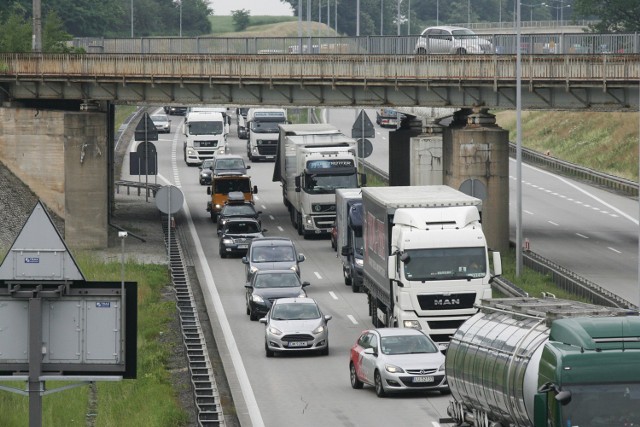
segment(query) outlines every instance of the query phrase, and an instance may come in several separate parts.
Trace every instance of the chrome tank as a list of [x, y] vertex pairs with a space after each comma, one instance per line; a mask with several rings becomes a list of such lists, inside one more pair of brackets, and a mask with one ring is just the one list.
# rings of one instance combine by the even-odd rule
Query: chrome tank
[[506, 311], [486, 312], [481, 311], [465, 322], [457, 331], [451, 340], [446, 356], [446, 376], [454, 399], [471, 411], [484, 411], [491, 421], [498, 421], [504, 425], [533, 426], [533, 401], [538, 385], [538, 367], [544, 343], [548, 340], [549, 330], [543, 319], [526, 316], [518, 316]]

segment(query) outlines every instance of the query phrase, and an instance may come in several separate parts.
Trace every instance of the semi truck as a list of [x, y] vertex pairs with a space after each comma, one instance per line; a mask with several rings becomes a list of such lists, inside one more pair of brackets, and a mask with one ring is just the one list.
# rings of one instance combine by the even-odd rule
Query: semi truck
[[218, 112], [200, 112], [197, 111], [187, 114], [183, 128], [183, 133], [184, 139], [183, 148], [184, 160], [187, 165], [200, 165], [204, 160], [213, 158], [215, 154], [224, 154], [227, 148], [226, 144], [227, 138], [227, 125], [224, 117]]
[[479, 306], [480, 311], [460, 327], [451, 340], [446, 356], [445, 365], [446, 375], [453, 399], [446, 410], [450, 418], [439, 421], [482, 427], [575, 427], [640, 426], [640, 318], [636, 310], [598, 306], [581, 302], [544, 297], [540, 298], [503, 298], [483, 300]]
[[492, 296], [490, 283], [494, 277], [501, 274], [500, 253], [492, 252], [493, 275], [490, 271], [489, 249], [480, 223], [481, 200], [444, 185], [420, 186], [368, 187], [362, 189], [363, 208], [364, 266], [363, 288], [368, 296], [369, 310], [374, 326], [405, 327], [420, 329], [429, 335], [445, 352], [450, 337], [462, 323], [478, 311], [473, 305]]
[[362, 198], [362, 191], [360, 188], [336, 189], [336, 219], [335, 223], [337, 232], [336, 241], [336, 245], [342, 266], [345, 285], [351, 286], [353, 292], [358, 292], [361, 286], [363, 278], [363, 251], [362, 214], [363, 213]]
[[305, 238], [311, 235], [328, 234], [336, 218], [335, 190], [339, 188], [355, 188], [365, 181], [364, 175], [359, 177], [357, 170], [356, 141], [344, 135], [336, 128], [330, 125], [301, 124], [303, 125], [280, 125], [280, 136], [278, 140], [278, 152], [274, 169], [273, 181], [280, 181], [282, 185], [284, 205], [288, 208], [291, 220], [298, 233]]
[[261, 108], [252, 108], [248, 111], [246, 129], [248, 135], [247, 148], [247, 155], [250, 161], [267, 160], [275, 160], [278, 146], [279, 132], [278, 124], [287, 124], [287, 114], [285, 109]]

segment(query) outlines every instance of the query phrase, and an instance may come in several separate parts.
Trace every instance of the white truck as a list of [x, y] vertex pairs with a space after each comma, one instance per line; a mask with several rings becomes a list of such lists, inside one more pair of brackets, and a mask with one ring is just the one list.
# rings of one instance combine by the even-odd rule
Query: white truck
[[248, 112], [245, 127], [248, 138], [247, 145], [247, 155], [250, 161], [265, 160], [275, 160], [278, 146], [279, 132], [278, 124], [287, 124], [287, 114], [285, 109], [263, 108], [251, 108]]
[[[357, 170], [356, 141], [344, 135], [337, 129], [330, 125], [300, 124], [302, 125], [280, 125], [280, 136], [273, 180], [282, 182], [283, 200], [289, 211], [291, 220], [299, 235], [306, 236], [329, 233], [336, 217], [335, 194], [336, 189], [359, 187]], [[360, 180], [363, 185], [364, 174]]]
[[363, 287], [368, 295], [369, 310], [374, 326], [395, 326], [422, 329], [444, 350], [457, 328], [477, 311], [475, 304], [492, 296], [490, 284], [493, 278], [501, 274], [500, 253], [493, 252], [493, 276], [490, 271], [489, 252], [480, 221], [481, 200], [444, 185], [371, 187], [362, 189], [363, 206], [364, 260], [364, 274]]
[[362, 191], [360, 188], [336, 189], [336, 219], [335, 223], [336, 231], [336, 246], [342, 265], [345, 285], [351, 286], [353, 292], [358, 292], [361, 286], [363, 279], [363, 259], [364, 255], [362, 217], [363, 210], [362, 199]]
[[191, 112], [187, 114], [183, 128], [183, 133], [184, 139], [183, 146], [184, 160], [187, 165], [196, 165], [201, 164], [204, 160], [213, 158], [215, 154], [222, 154], [226, 153], [227, 145], [227, 131], [228, 127], [225, 119], [220, 112]]

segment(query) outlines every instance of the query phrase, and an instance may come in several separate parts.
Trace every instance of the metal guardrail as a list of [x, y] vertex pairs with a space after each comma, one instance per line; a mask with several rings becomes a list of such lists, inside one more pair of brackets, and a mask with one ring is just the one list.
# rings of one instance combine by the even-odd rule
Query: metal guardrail
[[116, 193], [120, 194], [120, 187], [125, 187], [128, 195], [130, 195], [132, 188], [137, 190], [137, 195], [140, 196], [143, 190], [146, 192], [146, 196], [155, 196], [157, 192], [162, 186], [161, 184], [151, 183], [147, 183], [135, 181], [117, 180], [114, 184], [116, 189]]
[[[541, 166], [548, 170], [559, 172], [565, 175], [579, 178], [600, 186], [634, 197], [639, 196], [639, 186], [638, 182], [614, 176], [572, 163], [529, 149], [522, 147], [522, 160], [527, 163], [534, 164]], [[509, 152], [511, 157], [516, 157], [516, 145], [510, 142], [509, 147]]]

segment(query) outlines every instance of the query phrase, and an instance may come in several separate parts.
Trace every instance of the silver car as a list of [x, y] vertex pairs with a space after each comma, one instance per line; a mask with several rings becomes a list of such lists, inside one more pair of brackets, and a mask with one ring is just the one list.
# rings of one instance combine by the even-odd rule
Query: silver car
[[440, 26], [436, 27], [429, 27], [422, 32], [415, 46], [414, 50], [415, 54], [490, 54], [495, 53], [495, 49], [490, 41], [479, 37], [472, 31], [463, 27], [445, 26]]
[[158, 113], [159, 114], [154, 114], [150, 116], [158, 132], [170, 133], [171, 128], [171, 124], [169, 119], [167, 115]]
[[382, 398], [391, 392], [437, 390], [444, 394], [450, 393], [445, 374], [445, 357], [439, 350], [437, 345], [425, 334], [421, 331], [409, 328], [381, 328], [363, 332], [351, 349], [349, 365], [351, 386], [355, 389], [361, 389], [365, 383], [374, 386], [377, 395]]
[[265, 332], [265, 349], [266, 357], [273, 357], [276, 353], [295, 352], [316, 352], [322, 355], [329, 355], [329, 341], [328, 322], [333, 316], [323, 314], [313, 298], [282, 298], [275, 300], [266, 317], [260, 319], [259, 321], [266, 325]]

